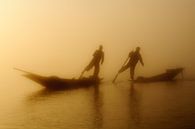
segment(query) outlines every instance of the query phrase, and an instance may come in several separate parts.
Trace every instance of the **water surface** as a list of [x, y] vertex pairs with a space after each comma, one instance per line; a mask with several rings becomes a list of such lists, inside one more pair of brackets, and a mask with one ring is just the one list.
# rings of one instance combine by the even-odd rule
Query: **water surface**
[[0, 95], [0, 110], [1, 108], [0, 117], [0, 129], [75, 129], [177, 129], [181, 128], [190, 129], [195, 128], [195, 105], [194, 101], [195, 95], [195, 82], [186, 81], [157, 83], [139, 84], [133, 84], [129, 82], [118, 82], [116, 85], [109, 82], [105, 82], [98, 86], [93, 86], [89, 88], [85, 88], [59, 91], [49, 91], [36, 84], [24, 79], [24, 82], [16, 85], [9, 85], [1, 88]]

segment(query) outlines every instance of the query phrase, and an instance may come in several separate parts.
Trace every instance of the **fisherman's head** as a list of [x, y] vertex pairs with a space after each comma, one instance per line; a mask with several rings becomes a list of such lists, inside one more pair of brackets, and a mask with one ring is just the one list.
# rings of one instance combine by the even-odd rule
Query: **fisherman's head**
[[99, 50], [102, 50], [103, 48], [103, 46], [101, 44], [99, 47]]
[[140, 47], [136, 47], [136, 51], [138, 51], [139, 52], [141, 48]]

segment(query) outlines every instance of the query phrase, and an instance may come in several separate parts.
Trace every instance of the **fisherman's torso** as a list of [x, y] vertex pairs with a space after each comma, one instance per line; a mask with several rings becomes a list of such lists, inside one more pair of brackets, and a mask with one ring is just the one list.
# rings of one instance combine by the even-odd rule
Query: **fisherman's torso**
[[141, 56], [139, 52], [135, 51], [136, 52], [132, 52], [128, 55], [130, 55], [130, 58], [129, 65], [134, 66], [137, 64], [140, 59], [140, 55]]
[[94, 54], [93, 55], [93, 60], [95, 64], [99, 64], [99, 63], [101, 60], [103, 55], [103, 51], [99, 50], [96, 50]]

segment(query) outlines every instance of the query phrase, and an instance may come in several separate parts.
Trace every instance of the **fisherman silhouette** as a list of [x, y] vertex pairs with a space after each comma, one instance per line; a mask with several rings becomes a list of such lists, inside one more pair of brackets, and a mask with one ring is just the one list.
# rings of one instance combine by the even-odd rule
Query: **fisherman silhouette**
[[[139, 60], [143, 67], [144, 65], [141, 54], [140, 53], [140, 47], [136, 47], [136, 51], [131, 51], [128, 56], [127, 60], [125, 61], [124, 66], [122, 66], [122, 67], [118, 72], [113, 81], [114, 83], [119, 74], [123, 72], [129, 68], [130, 68], [130, 75], [132, 82], [134, 79], [134, 75], [135, 71], [134, 73], [135, 69], [136, 66]], [[128, 63], [125, 62], [127, 62], [128, 60]]]
[[85, 71], [89, 71], [90, 70], [94, 67], [93, 79], [94, 78], [98, 78], [99, 73], [100, 69], [100, 61], [102, 65], [104, 61], [104, 56], [103, 47], [104, 46], [100, 45], [98, 50], [95, 51], [93, 55], [93, 57], [89, 64], [87, 66], [83, 71], [81, 74], [80, 79], [82, 77]]

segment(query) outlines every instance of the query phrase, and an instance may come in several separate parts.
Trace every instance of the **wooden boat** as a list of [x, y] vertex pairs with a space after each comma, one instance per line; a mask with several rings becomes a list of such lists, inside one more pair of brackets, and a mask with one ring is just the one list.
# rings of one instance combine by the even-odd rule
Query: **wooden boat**
[[174, 69], [167, 69], [166, 72], [155, 76], [149, 77], [141, 77], [141, 76], [136, 79], [135, 82], [143, 83], [142, 82], [144, 83], [147, 82], [151, 82], [166, 81], [170, 81], [174, 80], [177, 75], [183, 72], [184, 69], [182, 68], [178, 68]]
[[84, 87], [88, 87], [94, 85], [98, 85], [101, 81], [102, 79], [90, 77], [86, 78], [74, 79], [66, 79], [60, 78], [56, 76], [52, 76], [46, 77], [48, 76], [43, 76], [36, 74], [28, 72], [18, 69], [15, 68], [15, 69], [26, 73], [22, 76], [24, 76], [31, 80], [36, 82], [46, 88], [51, 89], [71, 89]]

